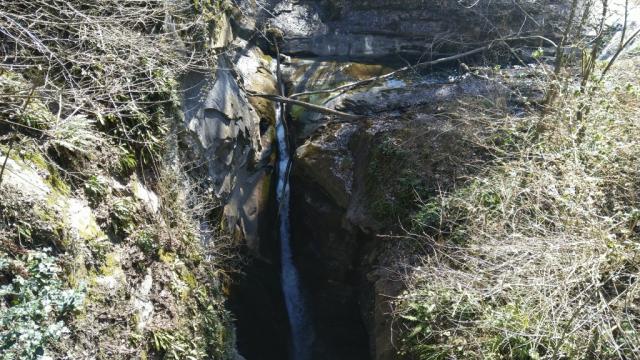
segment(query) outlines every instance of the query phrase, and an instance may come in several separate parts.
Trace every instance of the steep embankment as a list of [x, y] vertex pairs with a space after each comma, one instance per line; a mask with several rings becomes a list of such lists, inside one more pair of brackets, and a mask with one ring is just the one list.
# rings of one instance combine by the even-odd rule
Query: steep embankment
[[535, 112], [516, 117], [475, 108], [473, 121], [484, 121], [486, 128], [474, 140], [491, 150], [492, 156], [482, 169], [456, 189], [442, 194], [423, 204], [414, 219], [412, 239], [429, 251], [406, 276], [411, 287], [398, 300], [398, 312], [406, 335], [401, 344], [403, 353], [413, 358], [477, 357], [530, 359], [549, 358], [636, 358], [638, 354], [638, 279], [639, 275], [638, 248], [640, 229], [638, 225], [638, 166], [640, 125], [638, 115], [638, 58], [621, 60], [620, 67], [588, 93], [562, 94], [558, 105], [545, 114]]
[[[261, 189], [265, 163], [269, 163], [269, 115], [256, 111], [241, 88], [239, 78], [229, 69], [230, 53], [222, 54], [233, 39], [224, 2], [164, 2], [78, 1], [32, 2], [8, 1], [0, 9], [1, 54], [0, 83], [0, 198], [0, 359], [65, 358], [72, 359], [189, 358], [237, 358], [232, 318], [224, 305], [228, 291], [228, 274], [238, 254], [233, 245], [236, 238], [255, 239], [260, 195], [270, 191]], [[265, 137], [260, 133], [262, 115], [264, 121]]]

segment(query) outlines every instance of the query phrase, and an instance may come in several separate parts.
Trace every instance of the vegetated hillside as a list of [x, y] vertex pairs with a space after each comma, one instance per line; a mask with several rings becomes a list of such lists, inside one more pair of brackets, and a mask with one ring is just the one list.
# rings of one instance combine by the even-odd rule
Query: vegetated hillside
[[484, 148], [493, 159], [451, 190], [421, 205], [421, 209], [413, 218], [412, 240], [427, 252], [418, 264], [409, 270], [407, 277], [408, 288], [396, 302], [402, 335], [399, 345], [405, 357], [419, 359], [483, 358], [494, 359], [630, 359], [640, 357], [640, 165], [640, 97], [639, 60], [632, 56], [615, 65], [601, 83], [596, 76], [582, 89], [570, 79], [551, 106], [513, 116], [497, 111], [495, 106], [463, 106], [453, 115], [465, 119], [479, 129], [468, 141]]
[[[274, 159], [268, 138], [273, 136], [273, 108], [268, 100], [247, 99], [243, 86], [254, 91], [275, 92], [270, 58], [245, 38], [234, 44], [226, 13], [236, 14], [240, 33], [249, 38], [264, 30], [254, 16], [263, 13], [285, 29], [283, 52], [323, 55], [310, 50], [340, 50], [330, 55], [382, 60], [398, 51], [385, 29], [404, 21], [410, 31], [403, 41], [425, 43], [414, 28], [432, 36], [453, 32], [471, 43], [484, 34], [484, 14], [455, 1], [428, 4], [441, 11], [430, 22], [438, 31], [422, 27], [425, 2], [403, 1], [319, 2], [331, 7], [330, 22], [357, 17], [352, 37], [339, 32], [317, 39], [317, 1], [269, 1], [276, 14], [254, 1], [237, 1], [255, 10], [231, 9], [228, 1], [4, 1], [0, 13], [0, 197], [0, 359], [46, 358], [153, 359], [236, 358], [230, 316], [223, 307], [229, 238], [221, 225], [222, 209], [242, 221], [228, 221], [259, 262], [257, 282], [248, 282], [249, 330], [278, 353], [286, 353], [287, 322], [270, 326], [286, 316], [267, 295], [280, 292], [278, 283], [263, 280], [277, 274], [277, 259], [261, 252], [271, 246], [258, 237], [268, 201]], [[335, 122], [333, 118], [309, 119], [294, 108], [294, 127], [303, 128], [291, 182], [298, 219], [301, 270], [312, 275], [310, 285], [318, 311], [316, 326], [334, 343], [350, 350], [349, 332], [361, 343], [357, 353], [384, 359], [397, 358], [395, 345], [403, 356], [420, 359], [477, 358], [638, 358], [638, 175], [638, 62], [632, 58], [620, 59], [602, 82], [596, 57], [604, 45], [605, 26], [602, 21], [596, 41], [581, 34], [590, 11], [575, 11], [579, 1], [572, 1], [571, 20], [560, 47], [514, 50], [505, 44], [485, 47], [490, 58], [537, 62], [537, 66], [490, 69], [459, 64], [463, 74], [442, 82], [410, 77], [344, 93], [344, 110], [368, 114], [362, 122]], [[295, 69], [296, 60], [290, 62], [303, 90], [308, 76], [327, 86], [350, 68], [354, 79], [379, 74], [383, 65], [306, 63]], [[537, 13], [504, 1], [486, 2], [492, 15], [505, 19], [505, 29], [538, 26]], [[564, 48], [581, 49], [583, 84], [562, 65], [555, 73], [546, 63], [562, 63]], [[396, 300], [396, 319], [389, 318], [387, 302], [399, 292], [396, 269], [405, 275], [406, 292]], [[461, 11], [454, 21], [440, 21], [450, 11], [445, 5]], [[453, 41], [445, 53], [471, 46]], [[324, 95], [307, 99], [334, 107]], [[555, 44], [552, 40], [535, 36], [541, 47]], [[399, 218], [411, 234], [399, 237]], [[184, 110], [181, 95], [197, 106]], [[460, 32], [458, 24], [483, 23]], [[181, 93], [178, 80], [186, 73], [185, 90]], [[524, 18], [512, 24], [511, 9]], [[408, 54], [425, 55], [410, 44]], [[361, 47], [333, 47], [333, 41]], [[264, 356], [264, 345], [250, 350]], [[214, 194], [228, 196], [225, 205]], [[310, 32], [297, 37], [300, 27]]]
[[223, 306], [222, 248], [225, 238], [219, 228], [219, 204], [185, 168], [198, 167], [182, 160], [180, 149], [183, 139], [177, 78], [187, 70], [212, 68], [215, 58], [211, 47], [222, 6], [219, 2], [153, 1], [4, 1], [0, 10], [0, 167], [0, 359], [36, 359], [226, 358], [231, 356], [234, 340], [229, 316]]

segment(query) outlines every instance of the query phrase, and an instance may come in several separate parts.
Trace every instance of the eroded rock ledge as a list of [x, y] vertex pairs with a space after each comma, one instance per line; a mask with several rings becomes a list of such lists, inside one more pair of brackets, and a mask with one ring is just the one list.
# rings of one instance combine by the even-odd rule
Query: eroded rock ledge
[[495, 1], [478, 2], [405, 0], [362, 0], [358, 1], [330, 0], [317, 1], [307, 0], [270, 0], [258, 5], [252, 1], [239, 1], [241, 15], [236, 18], [241, 33], [250, 33], [266, 23], [283, 31], [286, 41], [282, 50], [289, 55], [338, 58], [351, 60], [388, 62], [389, 60], [434, 58], [456, 52], [475, 43], [508, 36], [521, 36], [530, 32], [552, 36], [558, 21], [567, 5], [560, 1], [551, 1], [544, 6], [536, 2]]

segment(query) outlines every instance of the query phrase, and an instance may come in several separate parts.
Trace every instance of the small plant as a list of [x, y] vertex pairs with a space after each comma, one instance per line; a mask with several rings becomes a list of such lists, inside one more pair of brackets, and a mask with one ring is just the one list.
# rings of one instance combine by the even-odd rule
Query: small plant
[[421, 206], [417, 213], [413, 216], [414, 228], [417, 230], [429, 231], [432, 230], [440, 229], [441, 221], [441, 205], [435, 201], [430, 201], [421, 205]]
[[532, 52], [532, 58], [536, 60], [537, 60], [541, 59], [544, 55], [544, 51], [541, 47], [538, 48]]
[[84, 292], [81, 288], [75, 289], [66, 289], [60, 277], [62, 270], [55, 262], [55, 258], [51, 256], [45, 251], [30, 251], [14, 260], [0, 253], [0, 274], [9, 275], [11, 281], [7, 284], [0, 287], [0, 360], [17, 359], [35, 359], [47, 354], [47, 349], [49, 345], [69, 333], [65, 320], [82, 305], [84, 297]]
[[108, 184], [104, 178], [93, 175], [85, 182], [84, 187], [85, 193], [89, 199], [94, 205], [100, 202], [105, 198], [108, 193], [109, 188]]
[[121, 153], [118, 159], [117, 166], [116, 164], [117, 170], [122, 176], [126, 176], [130, 175], [135, 171], [137, 164], [137, 160], [134, 153], [133, 153], [124, 147], [121, 147]]
[[147, 229], [142, 229], [134, 234], [133, 236], [135, 243], [140, 249], [143, 253], [148, 255], [155, 254], [159, 252], [160, 244], [155, 233]]
[[200, 347], [196, 341], [198, 339], [189, 338], [180, 333], [171, 332], [166, 330], [160, 330], [152, 332], [152, 348], [158, 353], [162, 355], [162, 359], [169, 360], [180, 360], [182, 359], [195, 360], [207, 358], [207, 353]]
[[136, 216], [136, 212], [135, 203], [129, 198], [117, 198], [111, 205], [111, 213], [112, 227], [115, 233], [124, 234], [128, 234], [132, 232], [134, 228]]

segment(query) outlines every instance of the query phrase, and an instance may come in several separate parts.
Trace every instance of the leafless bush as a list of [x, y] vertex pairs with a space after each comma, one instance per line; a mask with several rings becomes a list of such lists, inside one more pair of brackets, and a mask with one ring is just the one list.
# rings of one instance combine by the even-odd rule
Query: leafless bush
[[[13, 101], [4, 101], [2, 113], [18, 115], [29, 102], [35, 90], [46, 106], [61, 118], [81, 114], [97, 121], [114, 136], [139, 149], [152, 144], [163, 127], [161, 122], [178, 100], [176, 96], [177, 86], [175, 79], [183, 72], [197, 68], [211, 69], [211, 52], [205, 40], [215, 26], [216, 14], [220, 13], [215, 2], [197, 7], [188, 1], [145, 0], [141, 1], [4, 1], [0, 10], [0, 68], [2, 72], [20, 73], [33, 84], [33, 88], [18, 88], [14, 93], [0, 95], [4, 100], [10, 96]], [[34, 126], [16, 120], [14, 115], [2, 119], [3, 125], [11, 124], [18, 130], [28, 130]], [[38, 127], [42, 131], [47, 125]]]

